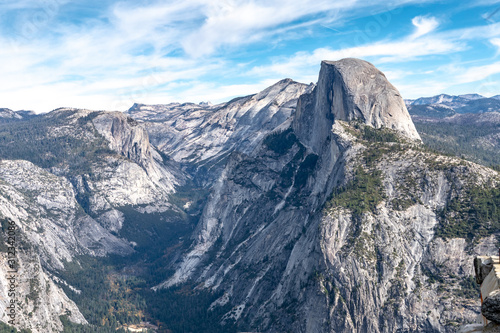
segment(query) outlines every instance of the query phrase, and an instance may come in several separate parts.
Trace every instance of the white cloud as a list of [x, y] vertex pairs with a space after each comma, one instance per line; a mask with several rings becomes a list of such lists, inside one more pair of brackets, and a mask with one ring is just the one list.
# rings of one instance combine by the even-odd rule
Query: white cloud
[[[182, 43], [186, 52], [192, 56], [197, 57], [207, 55], [212, 53], [222, 46], [248, 44], [274, 35], [281, 30], [283, 24], [291, 24], [297, 20], [308, 15], [322, 13], [323, 17], [327, 13], [351, 8], [355, 4], [354, 0], [340, 2], [308, 0], [298, 1], [287, 1], [283, 0], [271, 2], [251, 1], [235, 1], [225, 0], [206, 7], [205, 13], [206, 17], [202, 26], [191, 33]], [[303, 27], [304, 23], [297, 26]]]
[[[417, 31], [398, 40], [389, 40], [365, 44], [360, 46], [335, 49], [325, 48], [319, 48], [309, 52], [298, 52], [290, 57], [275, 59], [271, 65], [257, 66], [252, 69], [252, 74], [258, 75], [262, 77], [270, 73], [283, 76], [287, 75], [303, 82], [309, 82], [303, 74], [317, 71], [317, 66], [321, 60], [336, 60], [348, 57], [364, 58], [373, 62], [379, 67], [383, 66], [388, 69], [388, 78], [393, 81], [405, 97], [417, 97], [441, 93], [450, 87], [477, 82], [480, 84], [495, 74], [500, 73], [500, 62], [478, 66], [467, 63], [461, 64], [459, 52], [469, 49], [468, 43], [480, 39], [491, 38], [488, 42], [500, 48], [500, 38], [494, 37], [500, 35], [499, 24], [450, 30], [438, 33], [433, 32], [438, 24], [431, 18], [419, 18], [411, 22], [417, 26]], [[400, 65], [405, 68], [405, 63], [426, 59], [438, 56], [447, 56], [449, 59], [447, 64], [429, 70], [413, 72], [400, 70]]]
[[[350, 45], [338, 45], [305, 50], [289, 56], [277, 58], [269, 65], [254, 66], [251, 59], [241, 64], [227, 55], [240, 52], [240, 46], [258, 42], [271, 48], [279, 42], [296, 39], [300, 42], [315, 27], [323, 25], [342, 29], [342, 24], [368, 10], [373, 13], [386, 12], [388, 4], [379, 0], [355, 1], [305, 0], [301, 1], [225, 0], [177, 0], [165, 1], [149, 0], [145, 1], [121, 1], [101, 11], [100, 15], [73, 25], [59, 19], [57, 11], [51, 11], [53, 22], [49, 25], [39, 27], [40, 38], [17, 38], [0, 36], [0, 80], [1, 106], [39, 111], [48, 111], [61, 105], [101, 109], [125, 109], [135, 102], [152, 102], [157, 103], [186, 100], [196, 101], [205, 100], [219, 101], [241, 94], [256, 92], [282, 78], [287, 77], [306, 83], [316, 81], [320, 61], [326, 59], [334, 60], [346, 57], [366, 58], [378, 65], [384, 64], [398, 81], [403, 74], [397, 67], [405, 62], [429, 56], [452, 54], [466, 49], [468, 40], [487, 39], [499, 48], [500, 23], [437, 33], [438, 19], [427, 16], [417, 16], [412, 21], [415, 32], [403, 38], [372, 42], [373, 38]], [[5, 0], [0, 5], [0, 12], [20, 8], [40, 8], [40, 4], [56, 4], [62, 12], [68, 0]], [[413, 0], [399, 0], [397, 4], [418, 2]], [[239, 84], [245, 78], [249, 84]], [[230, 83], [224, 83], [224, 78], [229, 78]]]
[[[359, 11], [365, 10], [372, 12], [374, 16], [380, 11], [392, 11], [400, 5], [416, 2], [420, 3], [423, 1], [411, 0], [400, 0], [389, 3], [377, 0], [360, 2], [356, 0], [333, 1], [329, 0], [304, 0], [300, 1], [278, 0], [273, 1], [251, 0], [223, 0], [218, 2], [210, 2], [203, 13], [205, 17], [203, 25], [191, 33], [182, 43], [185, 51], [190, 55], [196, 57], [208, 55], [225, 46], [236, 46], [264, 40], [271, 40], [283, 32], [283, 26], [288, 25], [287, 29], [293, 29], [298, 34], [306, 32], [303, 28], [309, 24], [322, 24], [327, 27], [340, 21], [341, 22], [350, 17], [355, 17]], [[427, 19], [431, 22], [433, 18], [423, 18], [421, 23], [428, 26]], [[304, 18], [308, 18], [306, 22], [296, 23]], [[316, 16], [315, 20], [310, 18]]]
[[334, 50], [327, 48], [321, 48], [317, 49], [312, 52], [300, 52], [285, 60], [279, 60], [273, 64], [266, 66], [257, 66], [253, 68], [252, 73], [263, 76], [271, 73], [283, 76], [291, 76], [299, 79], [305, 68], [316, 66], [323, 60], [336, 60], [349, 57], [364, 58], [376, 58], [378, 64], [400, 62], [406, 61], [429, 55], [444, 54], [461, 50], [465, 47], [460, 42], [454, 41], [448, 41], [432, 38], [424, 38], [417, 40], [411, 40], [405, 39], [398, 41], [388, 41], [370, 44], [356, 47]]
[[475, 82], [483, 80], [495, 74], [500, 73], [500, 62], [496, 62], [491, 64], [479, 66], [475, 66], [464, 68], [461, 74], [457, 75], [454, 81], [455, 84]]
[[497, 46], [497, 51], [496, 55], [499, 55], [500, 53], [500, 38], [493, 38], [489, 40], [491, 44], [495, 46], [496, 48]]
[[411, 37], [413, 39], [418, 38], [429, 33], [433, 31], [439, 26], [438, 20], [434, 17], [418, 16], [412, 19], [412, 23], [416, 28], [416, 30]]

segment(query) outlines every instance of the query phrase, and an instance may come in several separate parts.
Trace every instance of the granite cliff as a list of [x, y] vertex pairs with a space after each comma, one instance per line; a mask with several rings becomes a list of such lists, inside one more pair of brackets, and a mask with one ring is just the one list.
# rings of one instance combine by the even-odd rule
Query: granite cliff
[[[14, 113], [5, 111], [6, 117], [18, 119], [0, 124], [0, 218], [13, 220], [19, 228], [21, 239], [27, 244], [20, 253], [21, 266], [35, 275], [22, 283], [25, 295], [37, 291], [37, 297], [27, 298], [26, 310], [18, 326], [31, 328], [33, 332], [62, 331], [60, 316], [66, 315], [74, 323], [86, 324], [88, 320], [73, 300], [80, 299], [79, 290], [65, 280], [67, 270], [87, 261], [116, 255], [118, 268], [106, 277], [109, 281], [146, 279], [139, 287], [125, 289], [136, 296], [163, 297], [162, 291], [191, 289], [188, 294], [218, 295], [201, 310], [213, 315], [218, 328], [272, 332], [454, 332], [459, 325], [472, 321], [481, 310], [471, 282], [472, 273], [472, 257], [497, 250], [499, 173], [492, 169], [454, 157], [440, 155], [424, 147], [398, 91], [374, 65], [356, 58], [322, 62], [317, 85], [306, 85], [285, 79], [261, 92], [217, 105], [201, 104], [134, 105], [126, 114], [62, 108], [45, 115], [18, 118]], [[139, 313], [153, 313], [144, 300]], [[0, 295], [5, 296], [7, 281], [1, 280]]]
[[166, 287], [193, 280], [204, 288], [224, 291], [224, 295], [211, 306], [230, 304], [234, 307], [223, 319], [227, 321], [234, 320], [245, 327], [261, 331], [336, 332], [454, 331], [453, 324], [472, 319], [475, 315], [470, 299], [453, 296], [462, 286], [462, 280], [471, 276], [470, 257], [480, 249], [492, 250], [496, 244], [494, 236], [476, 239], [474, 243], [462, 236], [442, 237], [448, 227], [442, 213], [453, 199], [462, 198], [471, 187], [498, 187], [498, 174], [493, 170], [454, 158], [439, 156], [424, 149], [399, 93], [372, 65], [360, 60], [346, 59], [336, 62], [323, 62], [317, 86], [299, 98], [296, 113], [261, 142], [252, 152], [232, 154], [223, 172], [215, 184], [193, 237], [194, 242], [172, 277], [157, 287]]

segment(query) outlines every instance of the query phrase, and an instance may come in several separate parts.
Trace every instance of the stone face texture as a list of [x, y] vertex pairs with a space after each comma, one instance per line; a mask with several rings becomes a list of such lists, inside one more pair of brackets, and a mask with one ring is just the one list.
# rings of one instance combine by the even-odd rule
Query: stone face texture
[[[186, 177], [174, 164], [165, 165], [158, 151], [150, 144], [146, 130], [134, 120], [116, 112], [94, 112], [86, 110], [60, 109], [40, 117], [64, 119], [63, 126], [51, 128], [48, 132], [50, 136], [71, 135], [85, 142], [95, 142], [97, 133], [105, 139], [113, 153], [109, 153], [91, 162], [91, 175], [86, 173], [75, 174], [65, 166], [45, 170], [28, 161], [20, 160], [0, 160], [0, 218], [12, 219], [18, 228], [17, 235], [19, 241], [30, 245], [19, 248], [20, 278], [18, 291], [20, 295], [32, 295], [36, 293], [37, 297], [28, 297], [19, 313], [18, 328], [28, 328], [35, 333], [57, 332], [63, 329], [59, 316], [71, 313], [69, 319], [76, 323], [87, 323], [75, 303], [69, 299], [60, 286], [67, 283], [59, 279], [53, 273], [64, 269], [64, 263], [73, 261], [78, 255], [103, 256], [110, 254], [128, 255], [134, 252], [130, 242], [113, 234], [121, 229], [124, 219], [123, 214], [115, 208], [141, 205], [150, 212], [164, 211], [172, 208], [167, 199], [177, 185], [183, 183]], [[8, 297], [6, 260], [2, 259], [0, 269], [0, 308], [4, 309]], [[88, 197], [87, 212], [82, 208], [83, 203], [78, 201], [82, 195]], [[0, 320], [8, 322], [2, 309]], [[4, 258], [7, 254], [1, 251], [0, 255]], [[88, 117], [92, 112], [95, 117]]]
[[500, 325], [500, 270], [499, 257], [495, 256], [491, 257], [480, 257], [476, 258], [475, 264], [479, 266], [479, 262], [482, 261], [482, 265], [479, 267], [479, 273], [485, 273], [484, 270], [489, 270], [488, 274], [483, 280], [481, 286], [481, 294], [483, 301], [481, 312], [486, 319]]
[[[380, 171], [384, 197], [374, 210], [357, 216], [343, 206], [324, 210], [324, 205], [334, 190], [348, 183], [358, 166], [366, 168], [364, 154], [370, 147], [353, 134], [356, 130], [351, 120], [366, 126], [390, 128], [395, 131], [403, 141], [418, 142], [419, 138], [399, 94], [380, 72], [367, 62], [353, 59], [347, 59], [337, 62], [323, 62], [318, 83], [312, 92], [304, 94], [299, 98], [295, 114], [279, 128], [284, 131], [291, 129], [297, 140], [289, 149], [279, 153], [262, 143], [246, 154], [233, 154], [215, 184], [193, 238], [193, 245], [185, 254], [174, 275], [158, 287], [165, 287], [192, 280], [207, 288], [225, 293], [212, 307], [229, 304], [234, 307], [224, 318], [247, 322], [256, 331], [271, 332], [456, 332], [450, 322], [474, 321], [479, 312], [479, 298], [467, 299], [455, 296], [454, 290], [462, 287], [452, 276], [467, 278], [474, 274], [471, 263], [475, 254], [496, 252], [495, 236], [485, 238], [472, 248], [461, 238], [446, 240], [435, 237], [434, 231], [439, 222], [438, 212], [446, 205], [454, 191], [464, 191], [472, 178], [482, 184], [498, 181], [498, 173], [490, 169], [454, 158], [434, 155], [407, 146], [401, 152], [385, 154], [375, 161], [368, 172]], [[410, 195], [413, 201], [404, 209], [395, 209], [393, 203]], [[442, 282], [436, 281], [437, 276], [443, 276]]]
[[217, 161], [224, 160], [233, 150], [247, 154], [253, 151], [266, 135], [289, 119], [295, 111], [297, 100], [301, 95], [312, 90], [314, 86], [295, 82], [289, 79], [284, 79], [257, 94], [234, 99], [226, 103], [215, 105], [208, 104], [178, 103], [163, 105], [135, 105], [126, 114], [140, 121], [144, 121], [152, 143], [177, 162], [190, 163], [197, 166], [211, 165], [210, 172], [219, 175], [222, 170], [217, 165]]
[[493, 261], [491, 257], [492, 256], [479, 256], [474, 259], [474, 266], [476, 278], [476, 283], [480, 285], [481, 285], [486, 278], [489, 274], [493, 267]]
[[482, 315], [489, 320], [494, 322], [500, 325], [500, 290], [495, 290], [486, 297], [483, 302], [481, 309]]
[[317, 152], [324, 143], [329, 134], [332, 125], [335, 120], [342, 120], [346, 121], [357, 120], [376, 128], [384, 127], [396, 130], [408, 138], [414, 140], [421, 140], [407, 110], [404, 101], [396, 88], [386, 79], [385, 75], [368, 62], [358, 59], [348, 58], [337, 61], [322, 61], [321, 68], [317, 85], [311, 94], [301, 96], [297, 106], [297, 113], [293, 125], [294, 131], [304, 144]]
[[[479, 312], [479, 300], [456, 297], [460, 281], [473, 275], [472, 259], [475, 255], [496, 253], [496, 235], [484, 238], [472, 246], [463, 238], [443, 240], [434, 235], [441, 211], [453, 196], [462, 195], [470, 184], [484, 186], [498, 183], [498, 173], [491, 169], [457, 159], [425, 152], [418, 148], [419, 137], [398, 92], [372, 64], [356, 59], [345, 59], [335, 62], [322, 62], [318, 85], [305, 85], [286, 79], [259, 93], [218, 105], [202, 104], [136, 105], [127, 113], [133, 120], [121, 113], [77, 110], [64, 127], [54, 129], [53, 133], [67, 132], [82, 119], [104, 139], [112, 153], [92, 163], [92, 174], [68, 174], [68, 170], [44, 170], [27, 161], [0, 161], [0, 215], [12, 218], [20, 228], [24, 236], [38, 250], [23, 257], [23, 266], [42, 285], [51, 285], [34, 323], [49, 323], [45, 327], [24, 323], [36, 333], [62, 329], [56, 315], [70, 309], [74, 322], [86, 322], [60, 289], [51, 286], [55, 279], [48, 273], [79, 255], [101, 256], [110, 253], [126, 254], [134, 252], [128, 241], [113, 235], [123, 227], [124, 217], [119, 208], [123, 206], [136, 207], [137, 212], [159, 213], [177, 209], [168, 200], [177, 188], [192, 178], [210, 189], [210, 195], [191, 238], [192, 246], [178, 257], [174, 275], [157, 287], [165, 287], [192, 280], [201, 288], [223, 292], [210, 308], [229, 304], [231, 309], [222, 320], [236, 320], [258, 332], [456, 332], [452, 323], [474, 320]], [[353, 179], [359, 166], [370, 174], [379, 173], [383, 197], [374, 208], [357, 215], [344, 206], [325, 208], [325, 203]], [[359, 137], [362, 126], [391, 129], [407, 144], [402, 150], [391, 150], [391, 143], [385, 144], [382, 154], [368, 165], [366, 155], [374, 147]], [[88, 198], [86, 211], [80, 208], [77, 198]], [[81, 133], [82, 140], [95, 138], [94, 131]], [[271, 132], [276, 141], [274, 145], [266, 139]], [[63, 116], [69, 110], [58, 110], [54, 115]], [[396, 202], [407, 203], [401, 208], [396, 208]]]

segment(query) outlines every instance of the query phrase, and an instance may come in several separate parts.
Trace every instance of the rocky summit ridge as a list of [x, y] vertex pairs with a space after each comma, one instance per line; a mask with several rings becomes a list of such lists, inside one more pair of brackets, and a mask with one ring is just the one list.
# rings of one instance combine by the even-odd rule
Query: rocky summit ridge
[[[217, 105], [201, 104], [134, 105], [127, 113], [67, 109], [59, 109], [48, 114], [0, 123], [0, 218], [16, 222], [24, 245], [20, 251], [21, 267], [35, 277], [22, 279], [22, 292], [44, 298], [43, 303], [29, 297], [18, 327], [30, 328], [33, 332], [62, 331], [62, 315], [74, 323], [95, 325], [110, 321], [113, 305], [107, 304], [97, 320], [85, 305], [94, 290], [78, 280], [90, 259], [104, 266], [104, 257], [111, 254], [120, 256], [98, 290], [110, 283], [114, 291], [121, 281], [147, 281], [126, 291], [138, 297], [159, 297], [153, 304], [177, 304], [170, 298], [203, 295], [195, 302], [220, 331], [295, 332], [454, 332], [459, 325], [472, 321], [480, 311], [478, 300], [470, 284], [473, 256], [497, 252], [498, 214], [491, 208], [497, 205], [499, 173], [490, 168], [428, 150], [421, 141], [400, 94], [377, 68], [365, 61], [353, 58], [322, 62], [317, 84], [306, 85], [285, 79], [260, 92]], [[150, 315], [168, 329], [177, 323], [168, 321], [178, 308], [163, 317], [143, 302], [138, 312]], [[7, 298], [6, 282], [1, 279], [0, 304]]]
[[386, 79], [385, 75], [368, 62], [358, 59], [348, 58], [337, 61], [325, 61], [321, 62], [321, 68], [317, 85], [312, 93], [301, 96], [298, 103], [297, 112], [293, 125], [294, 131], [301, 141], [316, 151], [329, 134], [331, 127], [336, 120], [350, 121], [357, 120], [365, 124], [378, 128], [384, 127], [393, 129], [413, 140], [421, 140], [406, 108], [404, 101], [396, 88]]
[[[296, 112], [248, 154], [231, 154], [223, 172], [216, 182], [192, 238], [194, 242], [177, 265], [175, 274], [157, 288], [162, 288], [193, 281], [201, 287], [222, 292], [223, 296], [211, 306], [233, 306], [223, 318], [260, 331], [339, 332], [453, 331], [452, 322], [472, 319], [475, 315], [467, 305], [470, 300], [452, 296], [462, 285], [451, 276], [471, 276], [471, 270], [466, 259], [482, 249], [493, 252], [495, 241], [491, 231], [475, 240], [477, 245], [472, 248], [466, 232], [455, 225], [449, 225], [444, 210], [454, 200], [463, 200], [474, 187], [498, 187], [498, 174], [493, 170], [448, 157], [439, 157], [424, 149], [399, 93], [373, 65], [355, 58], [335, 62], [323, 62], [318, 82], [313, 91], [299, 97]], [[444, 234], [456, 229], [460, 230], [449, 239]], [[440, 275], [439, 284], [433, 277]]]

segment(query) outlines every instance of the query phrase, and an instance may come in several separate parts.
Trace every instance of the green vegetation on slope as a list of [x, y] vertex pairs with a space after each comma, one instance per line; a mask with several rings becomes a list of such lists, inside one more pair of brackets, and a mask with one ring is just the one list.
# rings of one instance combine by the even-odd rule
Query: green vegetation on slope
[[446, 123], [444, 122], [414, 122], [417, 130], [426, 146], [432, 149], [445, 154], [463, 157], [474, 162], [489, 166], [500, 165], [500, 155], [498, 147], [500, 147], [500, 142], [493, 146], [477, 143], [483, 138], [497, 134], [500, 130], [500, 126], [497, 124], [484, 123], [479, 126]]
[[440, 212], [440, 223], [436, 230], [436, 236], [447, 238], [455, 238], [462, 237], [471, 240], [478, 239], [496, 233], [500, 230], [500, 186], [488, 187], [473, 186], [465, 189], [463, 194], [459, 197], [455, 197], [450, 200], [448, 205]]
[[180, 287], [174, 287], [167, 289], [158, 290], [157, 292], [149, 291], [145, 292], [144, 295], [148, 304], [148, 310], [151, 315], [160, 322], [161, 327], [167, 328], [173, 332], [200, 333], [209, 333], [213, 332], [228, 333], [236, 332], [236, 328], [233, 322], [228, 322], [224, 325], [220, 325], [219, 321], [222, 316], [231, 310], [230, 304], [221, 307], [217, 307], [213, 310], [207, 310], [213, 302], [223, 295], [220, 293], [214, 293], [204, 290], [195, 290], [196, 285], [187, 284]]
[[66, 293], [77, 305], [82, 313], [92, 326], [79, 325], [68, 322], [65, 317], [65, 332], [77, 333], [98, 332], [108, 333], [113, 332], [122, 325], [148, 321], [162, 329], [158, 332], [215, 332], [235, 332], [230, 324], [222, 328], [218, 320], [230, 309], [222, 308], [209, 313], [206, 308], [221, 295], [203, 290], [194, 290], [195, 286], [189, 285], [153, 292], [150, 288], [164, 281], [173, 273], [169, 266], [178, 250], [189, 247], [190, 240], [187, 236], [197, 223], [207, 193], [194, 188], [183, 187], [175, 196], [173, 202], [179, 207], [184, 206], [186, 202], [194, 202], [185, 212], [171, 210], [161, 213], [141, 214], [130, 207], [119, 207], [120, 211], [124, 213], [125, 220], [118, 236], [126, 238], [137, 243], [135, 254], [125, 257], [115, 256], [108, 258], [79, 257], [76, 261], [66, 264], [66, 270], [60, 273], [62, 279], [83, 292], [77, 294], [65, 286], [62, 286]]
[[104, 154], [115, 154], [108, 147], [106, 141], [95, 129], [90, 120], [99, 114], [96, 112], [92, 113], [85, 117], [79, 118], [75, 125], [69, 125], [68, 118], [77, 111], [64, 111], [57, 114], [52, 114], [36, 117], [26, 120], [8, 123], [0, 123], [0, 159], [20, 159], [27, 160], [43, 168], [68, 165], [73, 171], [81, 173], [89, 173], [91, 162], [95, 160], [97, 155]]
[[[385, 128], [381, 128], [377, 129], [370, 126], [362, 125], [362, 138], [369, 142], [400, 142], [399, 136], [395, 131]], [[355, 128], [359, 128], [360, 125], [356, 123]]]
[[137, 278], [123, 279], [118, 276], [113, 274], [115, 268], [110, 259], [102, 259], [91, 257], [79, 257], [78, 262], [74, 261], [66, 264], [65, 271], [61, 272], [61, 277], [72, 286], [81, 291], [79, 294], [74, 292], [64, 285], [61, 286], [65, 292], [78, 306], [81, 312], [90, 324], [99, 327], [99, 332], [115, 332], [116, 328], [122, 323], [138, 323], [144, 316], [143, 311], [145, 307], [144, 300], [133, 291], [137, 288], [144, 287], [144, 282]]
[[101, 333], [122, 332], [118, 328], [124, 324], [130, 324], [148, 321], [159, 327], [161, 332], [235, 332], [235, 328], [231, 323], [221, 326], [219, 321], [223, 314], [229, 311], [231, 307], [218, 307], [212, 311], [207, 310], [212, 302], [223, 295], [204, 290], [195, 290], [196, 285], [187, 284], [155, 292], [150, 289], [155, 285], [146, 281], [154, 281], [158, 278], [142, 276], [148, 271], [138, 267], [124, 265], [127, 259], [113, 258], [103, 258], [81, 257], [75, 261], [66, 264], [66, 270], [60, 274], [68, 283], [81, 291], [80, 295], [62, 285], [67, 295], [75, 302], [90, 325], [80, 325], [72, 323], [65, 316], [61, 317], [67, 333], [78, 333], [97, 332]]
[[31, 333], [31, 330], [23, 329], [20, 331], [17, 330], [17, 329], [2, 322], [0, 322], [0, 333]]
[[330, 199], [326, 202], [325, 207], [328, 210], [338, 207], [343, 207], [352, 211], [353, 215], [359, 217], [362, 213], [370, 211], [374, 213], [378, 204], [385, 199], [384, 189], [383, 185], [382, 172], [375, 167], [376, 164], [384, 155], [401, 151], [405, 149], [405, 142], [398, 133], [393, 130], [385, 128], [375, 128], [355, 121], [350, 123], [350, 126], [345, 126], [346, 130], [359, 139], [364, 141], [366, 148], [361, 155], [365, 167], [358, 165], [354, 172], [354, 178], [344, 186], [339, 188], [335, 188]]
[[354, 179], [349, 182], [346, 186], [335, 189], [331, 199], [327, 201], [325, 206], [327, 210], [337, 207], [343, 207], [352, 211], [355, 216], [358, 216], [367, 211], [375, 212], [377, 206], [384, 198], [384, 194], [382, 182], [381, 173], [378, 169], [371, 172], [367, 172], [361, 166], [356, 169], [354, 176]]

